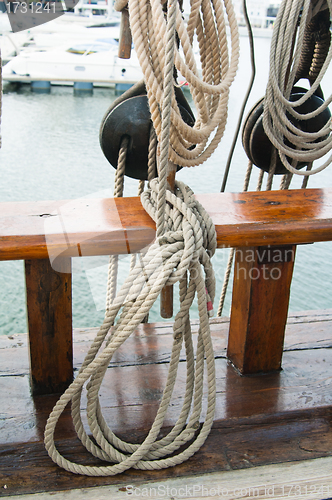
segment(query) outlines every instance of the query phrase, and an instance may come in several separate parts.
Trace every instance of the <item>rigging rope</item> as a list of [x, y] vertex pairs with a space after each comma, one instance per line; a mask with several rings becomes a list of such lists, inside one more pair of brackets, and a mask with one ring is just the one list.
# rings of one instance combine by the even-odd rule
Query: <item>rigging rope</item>
[[[293, 116], [302, 119], [309, 119], [324, 110], [331, 101], [331, 97], [317, 111], [306, 116], [297, 114], [294, 108], [307, 100], [317, 89], [325, 73], [331, 59], [330, 34], [330, 23], [331, 3], [324, 0], [306, 2], [307, 11], [303, 9], [304, 1], [295, 2], [285, 0], [279, 10], [273, 32], [270, 55], [270, 74], [264, 104], [264, 129], [274, 146], [279, 149], [280, 144], [284, 145], [284, 136], [285, 128], [289, 123], [286, 112], [294, 112]], [[301, 188], [306, 189], [310, 175], [320, 172], [332, 162], [332, 156], [322, 166], [312, 170], [313, 160], [308, 163], [306, 170], [302, 172], [294, 168], [297, 162], [304, 159], [308, 161], [311, 151], [306, 143], [304, 147], [303, 156], [298, 155], [299, 149], [294, 149], [288, 144], [287, 156], [293, 159], [292, 165], [289, 164], [287, 158], [279, 152], [281, 158], [288, 171], [282, 178], [279, 189], [289, 189], [294, 173], [304, 176]], [[313, 142], [320, 136], [326, 137], [327, 151], [332, 147], [332, 138], [329, 137], [331, 124], [330, 120], [318, 134], [305, 134], [300, 130], [296, 130], [302, 148], [304, 135], [318, 156], [313, 159], [320, 158], [324, 146], [323, 141], [317, 143]], [[286, 101], [294, 84], [301, 78], [307, 78], [312, 87], [301, 100], [294, 102]], [[233, 262], [235, 251], [231, 249], [228, 259], [218, 307], [217, 316], [221, 316], [223, 310]], [[271, 158], [271, 162], [266, 186], [266, 190], [271, 190], [276, 166], [277, 152], [274, 148]], [[253, 162], [249, 161], [244, 183], [243, 192], [248, 190]], [[260, 170], [256, 191], [261, 191], [264, 171]], [[293, 41], [297, 33], [299, 12], [301, 13], [300, 33], [295, 47]], [[251, 59], [254, 57], [252, 42], [250, 47]], [[250, 21], [246, 18], [249, 34], [251, 30]], [[221, 190], [225, 189], [227, 174]], [[245, 0], [242, 9], [246, 12]], [[297, 144], [292, 136], [291, 143]], [[292, 72], [288, 73], [292, 62]], [[289, 15], [291, 7], [295, 10]], [[235, 144], [237, 131], [233, 140]], [[292, 123], [292, 133], [295, 128]]]
[[[175, 47], [175, 68], [187, 81], [197, 112], [195, 127], [188, 126], [182, 117], [173, 94], [171, 104], [170, 146], [169, 159], [178, 166], [193, 166], [200, 165], [209, 158], [219, 143], [226, 125], [229, 88], [236, 74], [239, 55], [239, 39], [234, 11], [230, 0], [225, 0], [225, 9], [230, 28], [231, 38], [231, 57], [229, 61], [227, 46], [225, 16], [222, 2], [218, 0], [205, 1], [195, 0], [191, 2], [191, 10], [187, 27], [178, 8], [176, 14], [176, 30], [180, 44], [179, 48]], [[129, 6], [132, 35], [146, 84], [153, 124], [160, 143], [161, 139], [161, 111], [158, 103], [164, 102], [165, 90], [163, 83], [166, 61], [164, 53], [166, 29], [166, 23], [159, 0], [144, 1], [130, 0]], [[201, 70], [197, 67], [195, 53], [199, 50]], [[197, 37], [197, 44], [193, 44], [195, 33]], [[210, 136], [214, 131], [214, 137], [209, 141]]]
[[320, 166], [310, 170], [301, 171], [296, 169], [293, 162], [312, 162], [325, 156], [332, 149], [331, 119], [318, 132], [307, 132], [302, 130], [294, 124], [294, 119], [301, 120], [308, 120], [317, 116], [332, 102], [332, 93], [328, 98], [317, 110], [304, 114], [298, 113], [297, 108], [306, 102], [317, 90], [332, 58], [332, 46], [330, 46], [325, 58], [321, 63], [320, 72], [316, 73], [310, 89], [299, 99], [295, 101], [290, 100], [291, 91], [298, 77], [298, 71], [301, 66], [301, 55], [307, 23], [322, 9], [328, 9], [331, 16], [332, 10], [331, 0], [315, 2], [308, 0], [282, 0], [273, 30], [270, 54], [270, 68], [269, 79], [264, 102], [263, 124], [265, 132], [277, 150], [283, 164], [290, 173], [306, 176], [315, 174], [326, 168], [332, 161], [332, 155]]
[[[233, 47], [230, 67], [228, 61], [225, 20], [221, 0], [193, 0], [187, 29], [184, 25], [177, 1], [168, 0], [167, 23], [159, 0], [129, 0], [129, 8], [133, 37], [144, 73], [152, 118], [158, 139], [158, 178], [149, 181], [149, 189], [141, 194], [143, 207], [156, 222], [157, 239], [137, 261], [118, 293], [108, 304], [104, 321], [74, 381], [57, 402], [47, 422], [45, 430], [45, 446], [52, 460], [65, 469], [75, 473], [95, 476], [114, 475], [131, 468], [151, 470], [174, 466], [189, 458], [201, 447], [209, 433], [213, 422], [215, 406], [215, 371], [207, 304], [215, 298], [215, 281], [211, 260], [216, 248], [216, 235], [213, 223], [188, 186], [176, 181], [174, 193], [167, 189], [167, 174], [169, 161], [188, 166], [201, 163], [212, 153], [224, 130], [229, 86], [235, 74], [238, 55], [238, 40], [234, 14], [229, 0], [225, 0], [225, 9], [230, 20]], [[99, 390], [108, 366], [114, 354], [145, 317], [165, 285], [171, 285], [179, 281], [180, 305], [173, 326], [173, 345], [167, 381], [156, 417], [147, 436], [141, 444], [124, 442], [112, 432], [103, 416], [99, 399]], [[61, 455], [54, 444], [54, 431], [62, 413], [70, 400], [75, 431], [88, 452], [112, 465], [86, 466], [72, 462]], [[158, 439], [171, 398], [176, 379], [180, 353], [183, 343], [186, 351], [187, 373], [184, 400], [177, 422], [167, 435]], [[195, 127], [191, 128], [182, 121], [174, 95], [174, 64], [190, 83], [198, 111]], [[196, 294], [200, 324], [195, 358], [191, 331], [189, 311]], [[194, 58], [192, 45], [195, 30], [202, 53], [203, 79], [199, 77]], [[87, 392], [87, 420], [93, 438], [87, 435], [81, 416], [81, 399], [85, 385]], [[204, 365], [206, 365], [207, 389], [207, 402], [205, 421], [200, 425], [204, 391]], [[176, 33], [181, 42], [185, 56], [185, 63], [176, 45]], [[210, 134], [216, 129], [215, 137], [208, 143]], [[184, 444], [188, 447], [179, 451]]]

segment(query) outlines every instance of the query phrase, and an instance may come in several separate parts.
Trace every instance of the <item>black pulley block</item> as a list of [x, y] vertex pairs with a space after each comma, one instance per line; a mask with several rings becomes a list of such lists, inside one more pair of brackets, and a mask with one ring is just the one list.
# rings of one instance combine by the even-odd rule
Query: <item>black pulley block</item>
[[[148, 99], [146, 95], [141, 95], [130, 97], [114, 107], [104, 119], [100, 132], [100, 139], [101, 147], [105, 156], [115, 169], [117, 168], [118, 156], [122, 140], [126, 136], [129, 140], [126, 158], [125, 175], [140, 180], [147, 180], [148, 176], [148, 170], [147, 166], [150, 129], [152, 122], [148, 103]], [[195, 122], [192, 112], [181, 91], [182, 96], [178, 99], [178, 91], [176, 91], [177, 102], [183, 119], [188, 125], [193, 126]]]
[[[243, 127], [242, 140], [245, 151], [249, 159], [258, 167], [267, 172], [269, 171], [273, 148], [274, 147], [265, 133], [263, 126], [263, 98], [250, 111]], [[329, 109], [327, 108], [315, 117], [308, 120], [299, 120], [287, 113], [288, 119], [299, 129], [305, 132], [313, 133], [319, 131], [327, 123], [331, 116]], [[314, 94], [304, 103], [296, 108], [297, 113], [305, 115], [319, 108], [324, 102], [320, 95]], [[300, 87], [294, 87], [290, 97], [290, 101], [294, 102], [300, 99], [307, 91]], [[277, 174], [286, 174], [288, 171], [281, 161], [278, 154], [275, 172]], [[296, 168], [300, 169], [308, 165], [308, 162], [298, 162]], [[293, 146], [287, 139], [284, 143], [288, 146]], [[287, 159], [291, 164], [291, 158]]]

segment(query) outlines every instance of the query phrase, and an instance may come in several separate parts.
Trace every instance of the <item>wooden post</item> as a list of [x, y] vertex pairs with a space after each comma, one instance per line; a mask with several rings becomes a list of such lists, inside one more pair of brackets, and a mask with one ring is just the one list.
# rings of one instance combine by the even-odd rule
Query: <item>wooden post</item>
[[71, 258], [64, 258], [57, 262], [57, 267], [61, 266], [62, 272], [53, 271], [49, 259], [25, 260], [25, 268], [27, 303], [29, 341], [30, 359], [30, 370], [32, 393], [35, 395], [57, 393], [63, 392], [71, 382], [73, 378], [72, 325], [71, 278]]
[[129, 15], [128, 7], [124, 7], [121, 12], [121, 20], [120, 31], [119, 44], [118, 57], [124, 59], [130, 59], [131, 55], [132, 38], [130, 26]]
[[[162, 318], [167, 319], [172, 318], [173, 314], [173, 285], [168, 285], [163, 287], [161, 291], [160, 300], [160, 314]], [[175, 187], [175, 178], [177, 167], [174, 163], [169, 160], [168, 163], [167, 184], [169, 189], [174, 193]]]
[[284, 335], [288, 311], [290, 290], [296, 246], [291, 244], [286, 246], [278, 246], [244, 247], [236, 249], [234, 273], [233, 293], [227, 356], [236, 368], [244, 375], [280, 370], [283, 349]]

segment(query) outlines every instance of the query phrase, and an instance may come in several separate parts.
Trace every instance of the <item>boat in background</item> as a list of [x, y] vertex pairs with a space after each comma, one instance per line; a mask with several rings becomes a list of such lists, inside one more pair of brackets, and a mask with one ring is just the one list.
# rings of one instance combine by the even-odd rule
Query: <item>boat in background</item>
[[77, 4], [76, 4], [74, 8], [74, 12], [76, 15], [90, 17], [88, 18], [104, 16], [108, 17], [114, 15], [113, 2], [104, 0], [79, 0]]
[[99, 39], [89, 42], [81, 42], [47, 50], [38, 50], [24, 51], [9, 62], [3, 68], [3, 81], [27, 83], [44, 82], [48, 84], [71, 85], [78, 83], [90, 84], [89, 89], [93, 86], [106, 87], [115, 87], [120, 90], [127, 88], [138, 81], [143, 77], [136, 53], [132, 51], [131, 59], [119, 59], [118, 54], [118, 41], [110, 37], [110, 39]]
[[87, 4], [82, 1], [75, 8], [76, 12], [67, 12], [62, 16], [44, 24], [18, 33], [11, 33], [7, 14], [2, 16], [7, 23], [2, 31], [8, 39], [8, 50], [2, 50], [4, 67], [2, 72], [4, 81], [24, 83], [31, 83], [39, 88], [49, 88], [50, 84], [69, 85], [81, 84], [89, 89], [93, 86], [115, 86], [120, 89], [124, 90], [143, 77], [136, 54], [134, 50], [130, 60], [118, 59], [118, 43], [120, 32], [120, 15], [114, 12], [112, 1], [106, 12], [101, 9], [93, 12], [90, 7], [97, 4]]
[[65, 43], [73, 43], [81, 40], [90, 41], [94, 38], [98, 38], [105, 37], [118, 39], [120, 30], [120, 14], [113, 10], [113, 1], [105, 11], [105, 2], [100, 2], [96, 4], [88, 4], [80, 0], [73, 12], [66, 12], [59, 17], [43, 24], [19, 32], [13, 33], [8, 16], [6, 12], [0, 12], [0, 44], [2, 60], [4, 64], [28, 48], [38, 50], [52, 47], [61, 46]]

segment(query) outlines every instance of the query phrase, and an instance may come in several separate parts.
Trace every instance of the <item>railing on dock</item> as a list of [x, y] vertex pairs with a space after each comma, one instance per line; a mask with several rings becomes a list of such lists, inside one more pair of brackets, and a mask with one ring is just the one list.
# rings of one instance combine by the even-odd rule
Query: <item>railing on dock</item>
[[[31, 385], [34, 394], [61, 393], [73, 379], [72, 335], [71, 258], [80, 256], [134, 253], [152, 243], [155, 235], [155, 225], [143, 208], [138, 197], [137, 198], [93, 199], [64, 201], [1, 203], [0, 221], [0, 260], [24, 260], [25, 264], [30, 358]], [[218, 248], [236, 247], [231, 316], [227, 356], [242, 374], [258, 374], [280, 369], [296, 245], [332, 240], [332, 189], [307, 189], [233, 194], [229, 193], [201, 195], [196, 196], [211, 216], [216, 228]]]

